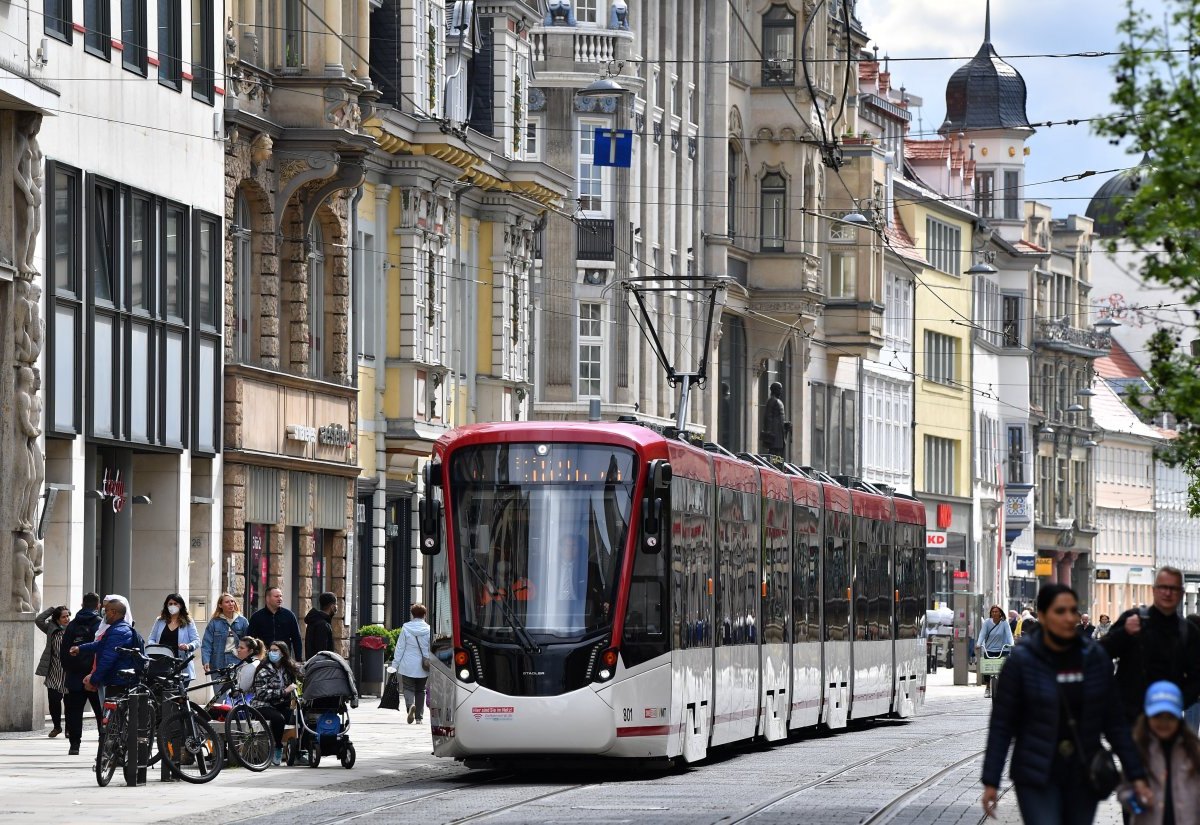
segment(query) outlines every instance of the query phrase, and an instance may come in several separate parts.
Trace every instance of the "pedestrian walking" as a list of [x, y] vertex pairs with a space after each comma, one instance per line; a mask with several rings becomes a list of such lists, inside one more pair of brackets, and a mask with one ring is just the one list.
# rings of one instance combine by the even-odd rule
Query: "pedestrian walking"
[[1093, 638], [1098, 641], [1106, 636], [1111, 629], [1112, 624], [1111, 619], [1107, 614], [1101, 614], [1094, 634]]
[[63, 702], [66, 691], [66, 679], [61, 657], [61, 648], [65, 630], [72, 620], [70, 609], [65, 606], [55, 606], [44, 611], [35, 618], [36, 625], [48, 636], [34, 675], [43, 677], [46, 689], [49, 709], [53, 725], [49, 737], [54, 738], [62, 734], [62, 720]]
[[1038, 622], [1030, 608], [1026, 608], [1022, 613], [1018, 628], [1014, 636], [1017, 639], [1022, 638], [1033, 631], [1038, 626]]
[[403, 624], [400, 636], [396, 642], [392, 667], [401, 676], [402, 690], [407, 708], [407, 720], [409, 724], [422, 723], [425, 704], [425, 690], [430, 667], [430, 628], [425, 619], [427, 612], [424, 604], [416, 603], [410, 607], [411, 620]]
[[1010, 629], [1016, 639], [1016, 633], [1020, 618], [1020, 614], [1015, 610], [1008, 610], [1008, 621]]
[[188, 613], [184, 599], [179, 594], [173, 593], [166, 597], [160, 615], [153, 625], [148, 640], [150, 644], [157, 644], [174, 651], [176, 657], [189, 659], [188, 665], [183, 675], [189, 681], [194, 678], [194, 663], [190, 661], [201, 643], [194, 623]]
[[[1005, 619], [1002, 609], [997, 605], [993, 605], [989, 612], [989, 618], [985, 619], [982, 625], [976, 645], [980, 657], [979, 661], [1003, 657], [1007, 657], [1013, 644], [1011, 629]], [[985, 697], [991, 697], [993, 676], [981, 673], [980, 678], [985, 687]]]
[[1152, 797], [1141, 761], [1124, 718], [1109, 656], [1094, 642], [1077, 635], [1078, 600], [1074, 590], [1061, 584], [1046, 584], [1039, 592], [1037, 603], [1040, 625], [1015, 646], [1004, 671], [1004, 688], [994, 697], [982, 777], [984, 788], [981, 802], [986, 815], [994, 818], [1006, 755], [1013, 744], [1010, 774], [1023, 821], [1028, 825], [1087, 825], [1093, 821], [1100, 796], [1091, 784], [1089, 767], [1101, 748], [1101, 733], [1112, 744], [1136, 793], [1146, 801]]
[[1094, 639], [1094, 635], [1097, 627], [1090, 622], [1090, 616], [1086, 613], [1081, 615], [1078, 627], [1078, 633], [1085, 638]]
[[[94, 664], [90, 673], [82, 678], [82, 689], [89, 691], [110, 690], [114, 692], [121, 692], [136, 680], [135, 676], [127, 675], [121, 671], [135, 664], [128, 655], [121, 652], [121, 648], [142, 648], [140, 637], [127, 620], [127, 608], [124, 600], [112, 599], [105, 604], [105, 632], [91, 642], [73, 646], [67, 651], [71, 657], [94, 654]], [[68, 755], [77, 755], [79, 751], [79, 741], [74, 739]]]
[[102, 716], [102, 708], [97, 692], [85, 690], [83, 679], [90, 674], [94, 665], [94, 655], [71, 655], [70, 650], [95, 640], [101, 622], [99, 594], [89, 592], [83, 598], [81, 607], [64, 630], [60, 650], [60, 660], [63, 668], [66, 693], [64, 705], [65, 717], [65, 730], [69, 744], [69, 753], [78, 755], [82, 736], [84, 707], [90, 703], [99, 729]]
[[1155, 578], [1152, 606], [1127, 611], [1121, 614], [1101, 642], [1111, 657], [1117, 661], [1117, 678], [1128, 720], [1132, 723], [1141, 715], [1145, 693], [1150, 684], [1164, 680], [1173, 682], [1181, 688], [1185, 708], [1200, 699], [1200, 632], [1177, 612], [1183, 593], [1183, 574], [1176, 568], [1163, 566]]
[[1142, 812], [1132, 817], [1133, 825], [1200, 825], [1200, 738], [1183, 724], [1183, 695], [1176, 684], [1162, 680], [1148, 687], [1144, 703], [1144, 715], [1135, 726], [1134, 739], [1146, 767], [1153, 798]]
[[303, 661], [303, 645], [298, 621], [296, 615], [283, 605], [283, 594], [279, 587], [271, 587], [267, 592], [266, 598], [267, 604], [252, 615], [249, 620], [248, 632], [269, 647], [273, 642], [284, 642], [288, 647], [289, 653], [294, 661]]
[[332, 624], [332, 619], [338, 609], [336, 594], [329, 592], [324, 592], [319, 595], [319, 607], [309, 611], [305, 618], [305, 624], [306, 628], [304, 649], [308, 658], [321, 651], [334, 651], [334, 634]]
[[272, 758], [272, 764], [278, 766], [282, 760], [282, 738], [285, 726], [293, 722], [292, 702], [301, 674], [300, 668], [292, 658], [287, 642], [274, 642], [268, 646], [267, 659], [256, 667], [253, 682], [253, 704], [267, 720], [271, 728], [275, 748]]
[[222, 593], [218, 600], [216, 611], [212, 614], [204, 633], [201, 649], [201, 662], [205, 673], [220, 670], [237, 662], [236, 650], [240, 641], [248, 632], [249, 621], [239, 611], [237, 600], [230, 593]]

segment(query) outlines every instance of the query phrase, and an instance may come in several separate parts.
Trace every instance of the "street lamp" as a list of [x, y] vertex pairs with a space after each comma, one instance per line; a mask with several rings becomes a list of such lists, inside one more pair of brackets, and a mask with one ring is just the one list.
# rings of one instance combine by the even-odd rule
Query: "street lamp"
[[996, 267], [986, 261], [979, 261], [967, 270], [967, 274], [976, 275], [987, 275], [996, 274], [998, 271]]
[[631, 92], [619, 85], [610, 75], [596, 80], [575, 92], [575, 97], [588, 98], [597, 98], [619, 96], [623, 96]]
[[1077, 396], [1084, 397], [1094, 397], [1097, 393], [1089, 387], [1084, 387], [1077, 391]]
[[1051, 427], [1049, 423], [1044, 423], [1038, 431], [1040, 435], [1050, 436], [1055, 434], [1055, 431], [1053, 427]]
[[1110, 316], [1105, 316], [1094, 323], [1093, 328], [1099, 332], [1110, 332], [1114, 328], [1120, 326], [1119, 322], [1115, 320]]

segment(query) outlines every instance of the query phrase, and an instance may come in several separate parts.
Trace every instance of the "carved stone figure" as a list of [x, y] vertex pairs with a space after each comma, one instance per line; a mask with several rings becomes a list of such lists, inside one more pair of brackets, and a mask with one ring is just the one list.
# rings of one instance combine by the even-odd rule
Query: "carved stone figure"
[[41, 287], [23, 279], [17, 279], [15, 284], [16, 298], [14, 302], [15, 359], [22, 365], [31, 365], [36, 364], [42, 350], [44, 338], [44, 328], [40, 315]]
[[37, 543], [31, 533], [21, 532], [14, 535], [12, 562], [12, 574], [11, 601], [13, 610], [19, 613], [35, 612], [35, 604], [34, 564], [30, 556], [31, 546]]
[[45, 472], [44, 459], [38, 440], [41, 434], [40, 424], [42, 410], [38, 392], [41, 384], [37, 369], [22, 365], [17, 372], [15, 401], [18, 442], [13, 470], [14, 474], [18, 526], [25, 531], [33, 529], [39, 495]]
[[785, 406], [783, 400], [783, 385], [779, 382], [773, 382], [769, 389], [770, 396], [764, 407], [760, 431], [760, 452], [785, 458], [786, 454], [787, 439], [791, 431], [791, 423], [785, 420]]
[[28, 275], [36, 274], [35, 262], [36, 242], [41, 220], [42, 192], [44, 182], [42, 156], [37, 138], [41, 123], [41, 116], [34, 113], [25, 113], [20, 116], [15, 134], [15, 154], [17, 162], [14, 178], [17, 195], [14, 206], [15, 217], [14, 250], [14, 260], [19, 272]]

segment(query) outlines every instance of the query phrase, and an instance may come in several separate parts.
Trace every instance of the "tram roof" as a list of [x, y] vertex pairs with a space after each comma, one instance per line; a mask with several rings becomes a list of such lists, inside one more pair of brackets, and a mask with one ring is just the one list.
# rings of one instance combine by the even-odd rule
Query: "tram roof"
[[496, 422], [462, 426], [448, 432], [439, 437], [437, 444], [444, 449], [487, 443], [575, 442], [580, 443], [617, 444], [634, 449], [651, 447], [667, 441], [662, 435], [649, 428], [636, 424], [612, 422], [560, 422], [526, 421], [522, 422]]

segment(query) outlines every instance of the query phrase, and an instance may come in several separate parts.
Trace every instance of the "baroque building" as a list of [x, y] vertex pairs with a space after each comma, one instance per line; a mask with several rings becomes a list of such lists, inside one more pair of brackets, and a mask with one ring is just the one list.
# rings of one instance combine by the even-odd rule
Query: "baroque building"
[[334, 622], [335, 634], [344, 640], [352, 608], [353, 554], [346, 552], [352, 541], [358, 442], [356, 374], [351, 321], [352, 302], [353, 197], [364, 178], [366, 157], [377, 144], [362, 126], [378, 95], [371, 81], [368, 63], [369, 2], [265, 3], [244, 0], [231, 6], [223, 55], [229, 82], [225, 102], [225, 166], [222, 211], [229, 226], [224, 249], [223, 549], [220, 585], [239, 598], [246, 613], [263, 606], [268, 587], [280, 586], [287, 606], [303, 617], [322, 591], [333, 591], [342, 603], [342, 620]]
[[528, 113], [542, 99], [532, 85], [533, 56], [542, 22], [535, 4], [519, 0], [480, 3], [433, 0], [385, 0], [371, 11], [372, 81], [380, 99], [363, 127], [379, 144], [366, 160], [366, 177], [354, 215], [355, 326], [353, 340], [359, 378], [357, 520], [358, 623], [403, 624], [412, 601], [423, 599], [423, 558], [415, 552], [415, 496], [435, 438], [457, 425], [528, 418], [533, 400], [533, 287], [538, 228], [558, 219], [571, 186], [571, 176], [541, 161], [542, 135]]

